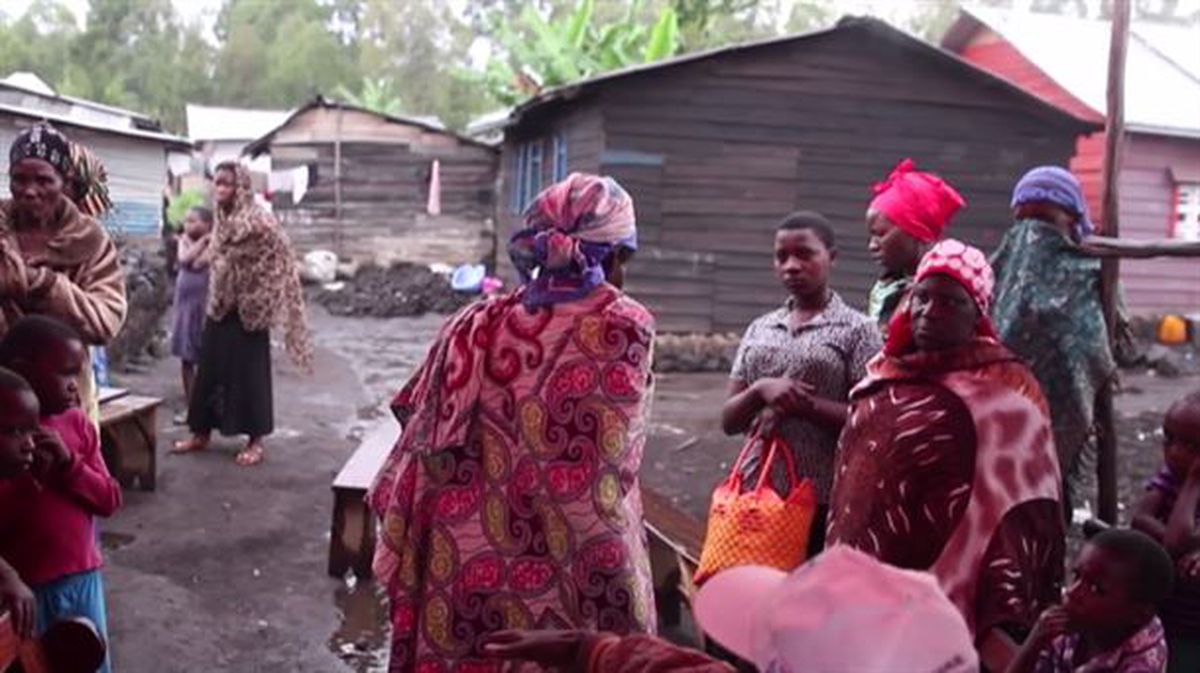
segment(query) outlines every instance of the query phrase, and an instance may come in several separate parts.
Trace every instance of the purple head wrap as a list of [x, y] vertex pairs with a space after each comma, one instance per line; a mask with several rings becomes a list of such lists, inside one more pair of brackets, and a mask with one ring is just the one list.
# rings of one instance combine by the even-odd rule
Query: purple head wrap
[[1014, 190], [1011, 204], [1014, 208], [1023, 204], [1040, 201], [1053, 203], [1075, 214], [1079, 218], [1076, 227], [1080, 237], [1091, 235], [1096, 229], [1089, 217], [1087, 206], [1079, 180], [1069, 170], [1056, 166], [1041, 166], [1029, 170], [1019, 181]]

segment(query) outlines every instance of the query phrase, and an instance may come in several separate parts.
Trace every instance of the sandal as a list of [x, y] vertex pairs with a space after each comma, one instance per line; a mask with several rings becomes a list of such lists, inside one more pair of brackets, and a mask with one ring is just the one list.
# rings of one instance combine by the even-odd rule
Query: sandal
[[258, 465], [262, 463], [265, 457], [265, 449], [260, 443], [248, 446], [236, 455], [235, 462], [242, 467], [250, 467]]
[[209, 440], [196, 437], [192, 437], [188, 439], [176, 441], [171, 449], [171, 453], [176, 454], [180, 454], [203, 451], [207, 449], [209, 444]]

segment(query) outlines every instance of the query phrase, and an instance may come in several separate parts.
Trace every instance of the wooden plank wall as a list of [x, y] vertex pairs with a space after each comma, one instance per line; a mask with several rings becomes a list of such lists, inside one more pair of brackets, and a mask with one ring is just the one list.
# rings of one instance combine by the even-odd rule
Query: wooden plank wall
[[[300, 204], [294, 204], [286, 193], [276, 200], [276, 211], [299, 250], [329, 249], [356, 260], [387, 264], [398, 262], [461, 264], [489, 261], [494, 251], [494, 206], [497, 156], [493, 150], [472, 144], [455, 142], [432, 148], [403, 144], [353, 141], [342, 143], [342, 218], [339, 226], [335, 198], [334, 144], [327, 142], [280, 144], [272, 145], [273, 169], [280, 170], [306, 165], [317, 174]], [[441, 215], [427, 215], [429, 175], [434, 158], [439, 161], [441, 192]]]
[[600, 157], [604, 144], [602, 121], [599, 109], [588, 101], [581, 101], [575, 104], [556, 109], [551, 116], [544, 116], [531, 120], [507, 132], [500, 162], [499, 191], [496, 208], [498, 225], [497, 229], [496, 268], [498, 276], [511, 286], [516, 277], [506, 252], [507, 239], [521, 226], [522, 219], [513, 199], [518, 152], [521, 145], [534, 141], [543, 143], [542, 186], [549, 186], [553, 180], [553, 137], [561, 132], [567, 143], [567, 160], [568, 172], [582, 172], [595, 173], [600, 170]]
[[[923, 169], [939, 172], [962, 191], [971, 205], [957, 219], [949, 233], [991, 250], [1010, 223], [1008, 200], [1013, 183], [1026, 168], [1043, 163], [1066, 163], [1074, 149], [1074, 135], [1015, 103], [1013, 97], [942, 61], [884, 41], [863, 39], [853, 31], [840, 31], [827, 36], [695, 62], [614, 81], [601, 91], [606, 154], [619, 157], [637, 153], [662, 156], [657, 188], [646, 185], [647, 176], [629, 182], [639, 213], [661, 213], [660, 223], [641, 218], [650, 235], [631, 271], [630, 289], [658, 313], [660, 330], [741, 331], [752, 318], [779, 305], [784, 297], [770, 269], [775, 224], [792, 209], [814, 209], [835, 223], [841, 250], [833, 285], [850, 304], [861, 306], [878, 270], [867, 254], [863, 218], [873, 182], [882, 180], [898, 160], [912, 156]], [[678, 296], [690, 282], [699, 286], [682, 302]], [[664, 267], [664, 260], [675, 260], [677, 274]], [[621, 168], [605, 164], [604, 169], [621, 177]]]
[[[1200, 139], [1176, 138], [1130, 133], [1126, 138], [1120, 181], [1121, 235], [1130, 238], [1163, 238], [1170, 235], [1175, 195], [1171, 169], [1190, 175], [1200, 174]], [[1157, 315], [1165, 313], [1194, 313], [1200, 310], [1200, 263], [1193, 259], [1126, 260], [1121, 262], [1121, 279], [1128, 307], [1134, 314]]]

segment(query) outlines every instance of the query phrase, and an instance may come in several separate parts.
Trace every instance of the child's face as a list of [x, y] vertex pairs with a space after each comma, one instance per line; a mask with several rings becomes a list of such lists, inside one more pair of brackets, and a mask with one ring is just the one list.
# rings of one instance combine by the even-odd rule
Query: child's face
[[209, 233], [210, 225], [198, 214], [194, 211], [189, 211], [184, 220], [184, 231], [191, 239], [196, 240]]
[[33, 461], [34, 441], [34, 434], [38, 429], [39, 407], [37, 398], [27, 390], [18, 391], [14, 390], [0, 389], [0, 479], [12, 478], [28, 470]]
[[1200, 455], [1200, 408], [1194, 405], [1189, 406], [1181, 402], [1173, 405], [1166, 415], [1163, 426], [1164, 440], [1164, 459], [1169, 470], [1179, 479], [1185, 478], [1194, 462]]
[[1132, 569], [1123, 561], [1104, 549], [1088, 544], [1079, 555], [1073, 570], [1074, 578], [1067, 588], [1064, 605], [1069, 617], [1072, 628], [1085, 633], [1113, 633], [1135, 626], [1154, 613], [1153, 608], [1135, 600], [1131, 592], [1131, 585], [1134, 580]]
[[47, 416], [59, 414], [80, 404], [77, 380], [83, 369], [86, 358], [84, 347], [80, 341], [52, 339], [48, 342], [31, 361], [14, 362], [13, 368], [27, 380], [36, 393], [41, 409], [42, 414]]

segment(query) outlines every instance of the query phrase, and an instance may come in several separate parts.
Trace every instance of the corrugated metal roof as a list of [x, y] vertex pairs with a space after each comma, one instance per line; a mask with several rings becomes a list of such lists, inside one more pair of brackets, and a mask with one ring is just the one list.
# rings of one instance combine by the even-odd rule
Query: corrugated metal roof
[[46, 111], [9, 105], [0, 104], [0, 111], [35, 120], [44, 120], [57, 125], [79, 127], [112, 134], [158, 142], [170, 147], [185, 149], [191, 149], [191, 143], [185, 138], [162, 132], [151, 131], [122, 127], [116, 127], [106, 124], [65, 115], [51, 113]]
[[1069, 112], [1050, 104], [1005, 79], [960, 58], [955, 54], [904, 32], [879, 19], [868, 17], [843, 16], [835, 26], [804, 33], [781, 36], [692, 53], [647, 64], [641, 64], [605, 73], [583, 80], [548, 89], [515, 107], [509, 117], [507, 127], [517, 124], [525, 113], [546, 103], [571, 98], [583, 90], [599, 84], [647, 72], [652, 72], [688, 63], [804, 41], [850, 29], [861, 29], [880, 39], [892, 40], [907, 47], [919, 50], [962, 69], [964, 75], [991, 81], [1010, 92], [1017, 98], [1048, 116], [1061, 118], [1065, 123], [1076, 123], [1086, 127], [1092, 124], [1089, 120], [1079, 119]]
[[346, 110], [357, 111], [377, 116], [389, 122], [414, 126], [455, 138], [459, 141], [495, 150], [495, 147], [479, 140], [458, 134], [445, 128], [441, 121], [435, 117], [411, 117], [385, 114], [349, 103], [325, 98], [318, 94], [312, 101], [286, 115], [284, 120], [244, 148], [243, 155], [253, 158], [269, 151], [271, 143], [278, 132], [305, 113], [318, 107], [327, 108], [339, 107]]
[[[1125, 124], [1131, 130], [1200, 138], [1200, 27], [1181, 27], [1135, 23], [1131, 28], [1125, 75]], [[1009, 12], [984, 8], [969, 8], [961, 11], [1001, 36], [1063, 88], [1102, 115], [1106, 109], [1107, 68], [1111, 29], [1110, 22], [1039, 13]], [[963, 39], [961, 32], [952, 28], [946, 40]]]
[[30, 93], [46, 98], [54, 99], [77, 106], [90, 109], [110, 115], [127, 118], [130, 126], [136, 128], [160, 128], [158, 122], [152, 118], [142, 113], [81, 98], [59, 94], [35, 73], [24, 71], [20, 71], [12, 73], [0, 81], [0, 85]]
[[284, 122], [291, 115], [291, 110], [274, 110], [222, 107], [186, 104], [186, 119], [189, 138], [196, 141], [237, 140], [249, 142], [266, 134]]

